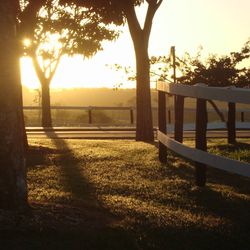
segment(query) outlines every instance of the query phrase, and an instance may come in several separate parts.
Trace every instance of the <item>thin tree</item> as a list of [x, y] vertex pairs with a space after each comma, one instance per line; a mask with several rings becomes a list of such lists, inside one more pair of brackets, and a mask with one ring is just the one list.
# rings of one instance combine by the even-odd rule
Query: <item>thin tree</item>
[[86, 57], [91, 57], [98, 51], [102, 49], [101, 41], [106, 40], [111, 40], [117, 37], [117, 33], [103, 25], [102, 18], [89, 10], [88, 8], [80, 8], [73, 5], [69, 6], [60, 6], [57, 0], [49, 0], [41, 9], [36, 19], [36, 25], [34, 28], [33, 34], [29, 36], [31, 43], [25, 48], [26, 55], [31, 56], [35, 70], [41, 85], [42, 101], [42, 127], [51, 127], [52, 123], [50, 105], [50, 85], [59, 64], [61, 57], [66, 55], [71, 56], [78, 54], [84, 55]]

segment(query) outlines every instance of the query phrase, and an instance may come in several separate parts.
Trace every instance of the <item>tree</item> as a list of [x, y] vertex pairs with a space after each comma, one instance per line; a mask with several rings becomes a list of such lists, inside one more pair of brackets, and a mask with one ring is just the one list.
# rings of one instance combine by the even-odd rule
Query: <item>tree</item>
[[[209, 86], [226, 87], [224, 86], [246, 87], [250, 87], [250, 79], [249, 68], [246, 68], [246, 60], [250, 58], [250, 40], [248, 40], [243, 46], [239, 52], [232, 52], [228, 55], [216, 55], [212, 54], [207, 58], [202, 58], [201, 52], [202, 48], [199, 49], [196, 55], [192, 57], [189, 53], [184, 53], [186, 54], [180, 58], [178, 56], [176, 65], [180, 73], [180, 77], [177, 77], [177, 82], [185, 84], [193, 85], [199, 83], [204, 83]], [[168, 80], [172, 78], [171, 74], [172, 70], [172, 66], [169, 57], [159, 56], [161, 57], [152, 57], [151, 61], [155, 69], [154, 73], [159, 76], [161, 80]], [[223, 114], [219, 109], [214, 101], [208, 99], [208, 101], [223, 122], [226, 120]]]
[[1, 69], [0, 74], [0, 155], [0, 208], [17, 209], [24, 209], [28, 207], [27, 198], [26, 170], [25, 161], [24, 134], [22, 106], [21, 83], [19, 69], [20, 46], [18, 36], [16, 31], [18, 27], [18, 21], [17, 17], [19, 12], [19, 2], [16, 0], [11, 0], [7, 1], [0, 1], [0, 65]]
[[178, 77], [178, 81], [185, 84], [195, 84], [201, 82], [206, 84], [210, 86], [216, 86], [220, 87], [229, 86], [243, 87], [249, 84], [249, 81], [246, 81], [248, 69], [245, 66], [245, 60], [250, 58], [250, 40], [248, 40], [243, 46], [239, 52], [232, 52], [228, 55], [218, 55], [212, 54], [206, 59], [202, 59], [200, 50], [195, 57], [191, 57], [187, 52], [179, 61], [178, 68], [181, 72], [181, 76]]
[[[150, 77], [149, 72], [150, 68], [148, 51], [149, 39], [151, 31], [153, 18], [156, 12], [163, 1], [164, 0], [129, 0], [125, 1], [117, 0], [95, 0], [91, 1], [77, 0], [61, 0], [61, 2], [73, 2], [76, 4], [83, 6], [92, 6], [94, 11], [106, 17], [106, 22], [113, 22], [116, 24], [121, 24], [127, 21], [134, 47], [136, 62], [136, 106], [137, 110], [136, 129], [136, 140], [141, 141], [154, 141], [151, 104], [150, 89]], [[144, 22], [144, 26], [142, 28], [137, 17], [135, 7], [144, 3], [147, 3], [148, 7]]]
[[50, 84], [54, 76], [59, 63], [62, 56], [66, 55], [71, 56], [77, 54], [81, 54], [87, 57], [91, 57], [98, 51], [102, 49], [101, 42], [104, 40], [111, 40], [117, 37], [117, 32], [105, 27], [102, 21], [102, 17], [92, 12], [87, 8], [80, 8], [73, 5], [69, 6], [63, 6], [59, 5], [57, 0], [48, 0], [44, 6], [42, 7], [36, 20], [33, 33], [29, 35], [29, 39], [33, 42], [26, 47], [25, 53], [32, 58], [34, 67], [41, 84], [42, 100], [42, 127], [48, 127], [52, 126], [50, 106]]

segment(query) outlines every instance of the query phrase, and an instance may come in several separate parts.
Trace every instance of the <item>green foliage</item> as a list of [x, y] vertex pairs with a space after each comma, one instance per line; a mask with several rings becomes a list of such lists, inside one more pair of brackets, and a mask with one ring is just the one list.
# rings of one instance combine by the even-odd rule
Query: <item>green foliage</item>
[[179, 61], [180, 63], [179, 68], [183, 75], [177, 79], [178, 81], [183, 83], [194, 84], [200, 82], [204, 83], [210, 86], [228, 86], [233, 85], [238, 87], [242, 87], [250, 85], [250, 78], [247, 79], [247, 75], [249, 71], [244, 65], [244, 63], [250, 56], [250, 40], [245, 43], [240, 52], [232, 52], [228, 55], [219, 56], [217, 55], [211, 55], [204, 61], [201, 57], [201, 53], [198, 53], [196, 57], [192, 58], [188, 53]]
[[139, 6], [145, 2], [152, 4], [159, 2], [156, 0], [144, 1], [146, 0], [122, 0], [124, 1], [118, 0], [111, 0], [113, 1], [105, 0], [92, 0], [88, 1], [84, 0], [60, 0], [60, 3], [65, 4], [74, 4], [85, 8], [89, 8], [97, 14], [102, 16], [102, 21], [106, 24], [112, 23], [116, 25], [120, 25], [124, 24], [126, 20], [125, 13], [127, 9], [132, 7], [135, 6]]
[[[185, 53], [185, 55], [180, 58], [178, 56], [176, 59], [176, 68], [180, 73], [178, 78], [177, 76], [177, 81], [184, 84], [189, 84], [204, 83], [210, 86], [220, 86], [220, 87], [233, 85], [239, 87], [245, 87], [250, 85], [250, 80], [249, 75], [250, 69], [245, 66], [245, 65], [249, 64], [250, 52], [250, 40], [248, 40], [241, 49], [240, 52], [232, 52], [228, 55], [218, 55], [212, 54], [206, 59], [202, 58], [202, 48], [199, 49], [196, 55], [192, 57], [189, 53]], [[157, 75], [162, 79], [170, 79], [173, 77], [168, 73], [172, 71], [172, 67], [171, 63], [169, 59], [165, 57], [153, 57], [151, 63], [153, 67], [159, 67], [153, 72]], [[161, 74], [158, 73], [160, 70]]]
[[78, 54], [82, 55], [85, 57], [92, 57], [97, 51], [102, 50], [102, 41], [115, 39], [119, 33], [104, 25], [102, 21], [102, 17], [89, 10], [91, 9], [77, 7], [73, 5], [67, 6], [59, 5], [58, 0], [48, 0], [44, 6], [40, 10], [36, 19], [36, 23], [32, 35], [26, 38], [31, 39], [31, 45], [25, 47], [25, 54], [32, 57], [38, 62], [35, 65], [36, 71], [40, 80], [46, 78], [51, 81], [58, 65], [60, 58], [64, 55], [72, 56]]

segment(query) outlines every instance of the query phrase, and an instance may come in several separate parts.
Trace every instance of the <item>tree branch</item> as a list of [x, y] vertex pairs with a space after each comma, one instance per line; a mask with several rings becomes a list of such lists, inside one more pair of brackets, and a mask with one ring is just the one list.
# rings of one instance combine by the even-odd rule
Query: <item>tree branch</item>
[[59, 64], [62, 54], [61, 52], [59, 56], [58, 57], [56, 61], [55, 59], [56, 63], [53, 69], [53, 71], [52, 69], [48, 78], [49, 84], [51, 82], [54, 76]]
[[148, 44], [149, 37], [151, 30], [152, 26], [152, 22], [155, 14], [157, 10], [160, 6], [163, 1], [164, 0], [158, 0], [160, 1], [154, 0], [148, 0], [147, 3], [148, 3], [148, 7], [146, 16], [143, 29], [144, 35], [144, 39], [148, 40], [147, 41], [147, 46]]
[[31, 56], [35, 71], [40, 82], [42, 85], [42, 81], [43, 83], [45, 79], [46, 80], [45, 74], [41, 68], [37, 58], [36, 54], [34, 54]]
[[46, 2], [46, 0], [30, 0], [29, 3], [26, 8], [22, 11], [18, 17], [21, 22], [20, 24], [19, 31], [20, 35], [25, 36], [23, 35], [28, 35], [29, 37], [32, 33], [33, 35], [34, 28], [36, 24], [37, 13]]
[[138, 35], [139, 34], [141, 34], [142, 30], [137, 17], [136, 14], [134, 5], [132, 1], [131, 0], [126, 4], [124, 4], [123, 9], [125, 13], [128, 24], [132, 39], [134, 40]]

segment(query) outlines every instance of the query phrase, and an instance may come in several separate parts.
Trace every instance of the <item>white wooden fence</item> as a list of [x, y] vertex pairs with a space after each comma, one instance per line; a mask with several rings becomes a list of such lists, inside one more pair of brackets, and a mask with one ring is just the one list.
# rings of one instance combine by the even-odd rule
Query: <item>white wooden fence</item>
[[[211, 154], [207, 152], [206, 129], [207, 131], [207, 117], [206, 100], [216, 100], [228, 102], [229, 111], [228, 116], [228, 136], [235, 136], [235, 103], [241, 103], [250, 104], [250, 90], [232, 87], [227, 88], [217, 87], [209, 87], [203, 84], [198, 84], [194, 86], [162, 82], [158, 82], [157, 86], [158, 94], [158, 107], [159, 113], [158, 117], [159, 129], [158, 133], [159, 147], [159, 158], [161, 162], [167, 162], [167, 148], [182, 156], [195, 162], [196, 172], [196, 184], [199, 186], [204, 186], [206, 181], [206, 166], [209, 166], [248, 177], [250, 177], [250, 164], [234, 160], [220, 156]], [[186, 97], [197, 98], [196, 115], [196, 136], [195, 140], [196, 148], [191, 148], [183, 144], [182, 145], [183, 135], [183, 123], [183, 118], [184, 98]], [[171, 139], [167, 134], [166, 103], [166, 94], [175, 95], [176, 101], [175, 115], [180, 121], [176, 120], [175, 133], [175, 139]], [[235, 142], [234, 139], [230, 142]]]

